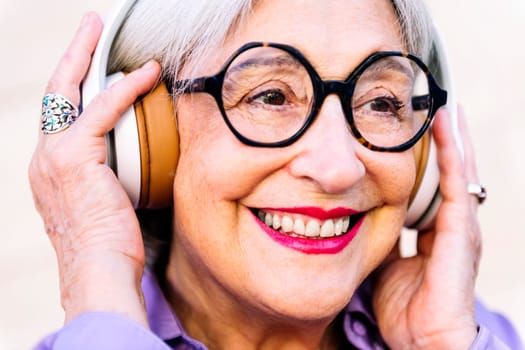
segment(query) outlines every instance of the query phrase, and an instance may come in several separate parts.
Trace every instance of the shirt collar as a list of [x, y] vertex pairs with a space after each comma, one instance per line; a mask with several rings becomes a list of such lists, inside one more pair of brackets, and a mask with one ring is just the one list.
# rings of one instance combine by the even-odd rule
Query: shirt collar
[[142, 281], [142, 285], [149, 323], [152, 332], [164, 340], [173, 339], [184, 335], [183, 329], [178, 319], [173, 312], [162, 291], [158, 283], [154, 274], [150, 271], [146, 269]]
[[379, 331], [376, 319], [374, 314], [372, 305], [373, 283], [373, 277], [369, 276], [356, 291], [345, 309], [343, 320], [343, 327], [347, 340], [359, 349], [388, 349], [388, 347]]
[[372, 297], [372, 283], [371, 278], [367, 278], [360, 286], [356, 291], [352, 297], [349, 303], [345, 309], [347, 314], [358, 313], [362, 314], [369, 322], [375, 326], [377, 326], [371, 303]]

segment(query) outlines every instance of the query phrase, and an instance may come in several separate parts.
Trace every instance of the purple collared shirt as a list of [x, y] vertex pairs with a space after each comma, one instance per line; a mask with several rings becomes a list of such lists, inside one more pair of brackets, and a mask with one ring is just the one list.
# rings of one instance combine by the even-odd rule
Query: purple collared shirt
[[[146, 271], [142, 283], [146, 303], [150, 328], [147, 329], [122, 315], [106, 312], [95, 312], [82, 314], [69, 322], [59, 331], [47, 337], [36, 346], [34, 350], [72, 350], [90, 349], [163, 350], [175, 349], [180, 350], [206, 350], [206, 346], [186, 334], [179, 320], [167, 302], [153, 274]], [[356, 348], [365, 350], [388, 349], [379, 332], [371, 310], [370, 300], [371, 290], [370, 284], [365, 282], [357, 291], [344, 311], [341, 333], [345, 335], [348, 342], [347, 348]], [[501, 315], [491, 312], [478, 302], [476, 302], [476, 316], [479, 326], [478, 335], [469, 350], [499, 350], [507, 349], [518, 350], [523, 349], [519, 336], [508, 321]]]

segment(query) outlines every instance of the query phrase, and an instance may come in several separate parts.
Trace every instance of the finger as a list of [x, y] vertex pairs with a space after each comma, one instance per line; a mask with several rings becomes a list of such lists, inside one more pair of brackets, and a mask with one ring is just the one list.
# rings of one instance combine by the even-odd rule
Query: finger
[[63, 95], [69, 99], [74, 105], [78, 106], [80, 102], [80, 94], [79, 87], [81, 82], [86, 74], [90, 64], [92, 55], [95, 49], [103, 27], [102, 21], [96, 13], [87, 13], [83, 18], [79, 27], [70, 45], [62, 57], [49, 82], [46, 88], [46, 93], [58, 93]]
[[[479, 183], [475, 154], [472, 142], [468, 129], [467, 120], [463, 109], [460, 105], [458, 108], [458, 125], [464, 149], [464, 165], [466, 181], [470, 183]], [[469, 195], [472, 218], [469, 233], [476, 252], [476, 261], [475, 265], [477, 270], [479, 262], [479, 258], [481, 254], [482, 245], [481, 230], [476, 217], [479, 204], [478, 198], [474, 195]]]
[[464, 150], [464, 162], [465, 174], [466, 178], [469, 182], [478, 183], [479, 181], [477, 171], [476, 161], [474, 149], [468, 128], [467, 121], [462, 107], [458, 105], [458, 124], [463, 146]]
[[[463, 147], [464, 151], [464, 158], [463, 162], [464, 164], [465, 178], [468, 183], [479, 184], [479, 180], [474, 149], [470, 135], [468, 129], [467, 121], [462, 107], [458, 105], [458, 126], [461, 137]], [[475, 213], [479, 205], [479, 198], [475, 195], [471, 195], [470, 203], [472, 208]]]
[[121, 116], [135, 101], [140, 96], [150, 91], [158, 80], [160, 73], [160, 65], [154, 60], [148, 62], [142, 67], [132, 72], [116, 83], [96, 96], [92, 102], [87, 106], [82, 115], [71, 127], [71, 132], [78, 132], [86, 136], [100, 137], [112, 130]]
[[437, 158], [439, 170], [441, 175], [440, 180], [440, 187], [444, 201], [464, 200], [467, 186], [465, 176], [465, 172], [463, 163], [459, 149], [453, 134], [451, 120], [449, 114], [444, 110], [440, 110], [436, 116], [436, 120], [433, 126], [433, 134], [438, 150]]

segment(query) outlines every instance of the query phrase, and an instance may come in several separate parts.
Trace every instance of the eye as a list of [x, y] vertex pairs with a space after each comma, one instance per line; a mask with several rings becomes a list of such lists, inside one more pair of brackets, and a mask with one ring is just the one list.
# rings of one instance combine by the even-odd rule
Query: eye
[[286, 102], [286, 98], [284, 94], [279, 90], [268, 90], [260, 93], [250, 98], [250, 101], [254, 101], [269, 105], [280, 106], [284, 105]]
[[364, 105], [365, 108], [375, 112], [386, 113], [392, 113], [397, 114], [395, 113], [404, 107], [403, 103], [393, 97], [387, 96], [376, 98]]

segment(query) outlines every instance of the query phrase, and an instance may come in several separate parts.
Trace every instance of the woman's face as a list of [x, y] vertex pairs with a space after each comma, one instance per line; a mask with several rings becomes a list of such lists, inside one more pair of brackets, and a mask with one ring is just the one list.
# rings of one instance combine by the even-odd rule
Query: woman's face
[[[229, 131], [213, 98], [206, 93], [183, 95], [177, 106], [181, 145], [181, 153], [174, 185], [175, 216], [174, 241], [168, 275], [179, 288], [191, 288], [195, 298], [226, 298], [235, 304], [276, 316], [305, 320], [324, 319], [331, 317], [343, 308], [361, 282], [385, 257], [395, 244], [404, 220], [408, 199], [415, 180], [415, 164], [412, 150], [401, 153], [386, 153], [370, 151], [357, 142], [349, 130], [338, 96], [331, 95], [327, 97], [314, 123], [297, 142], [285, 148], [258, 148], [244, 145]], [[323, 80], [344, 80], [364, 58], [377, 51], [404, 49], [391, 2], [387, 0], [293, 1], [268, 0], [259, 2], [244, 24], [198, 73], [200, 77], [215, 74], [234, 51], [245, 43], [253, 41], [269, 41], [291, 45], [300, 50], [312, 64]], [[350, 222], [348, 233], [327, 238], [307, 238], [300, 228], [301, 224], [326, 228], [328, 237], [336, 232], [327, 221], [331, 220], [336, 230], [349, 216]], [[285, 234], [264, 224], [266, 216], [291, 226], [292, 233]]]

